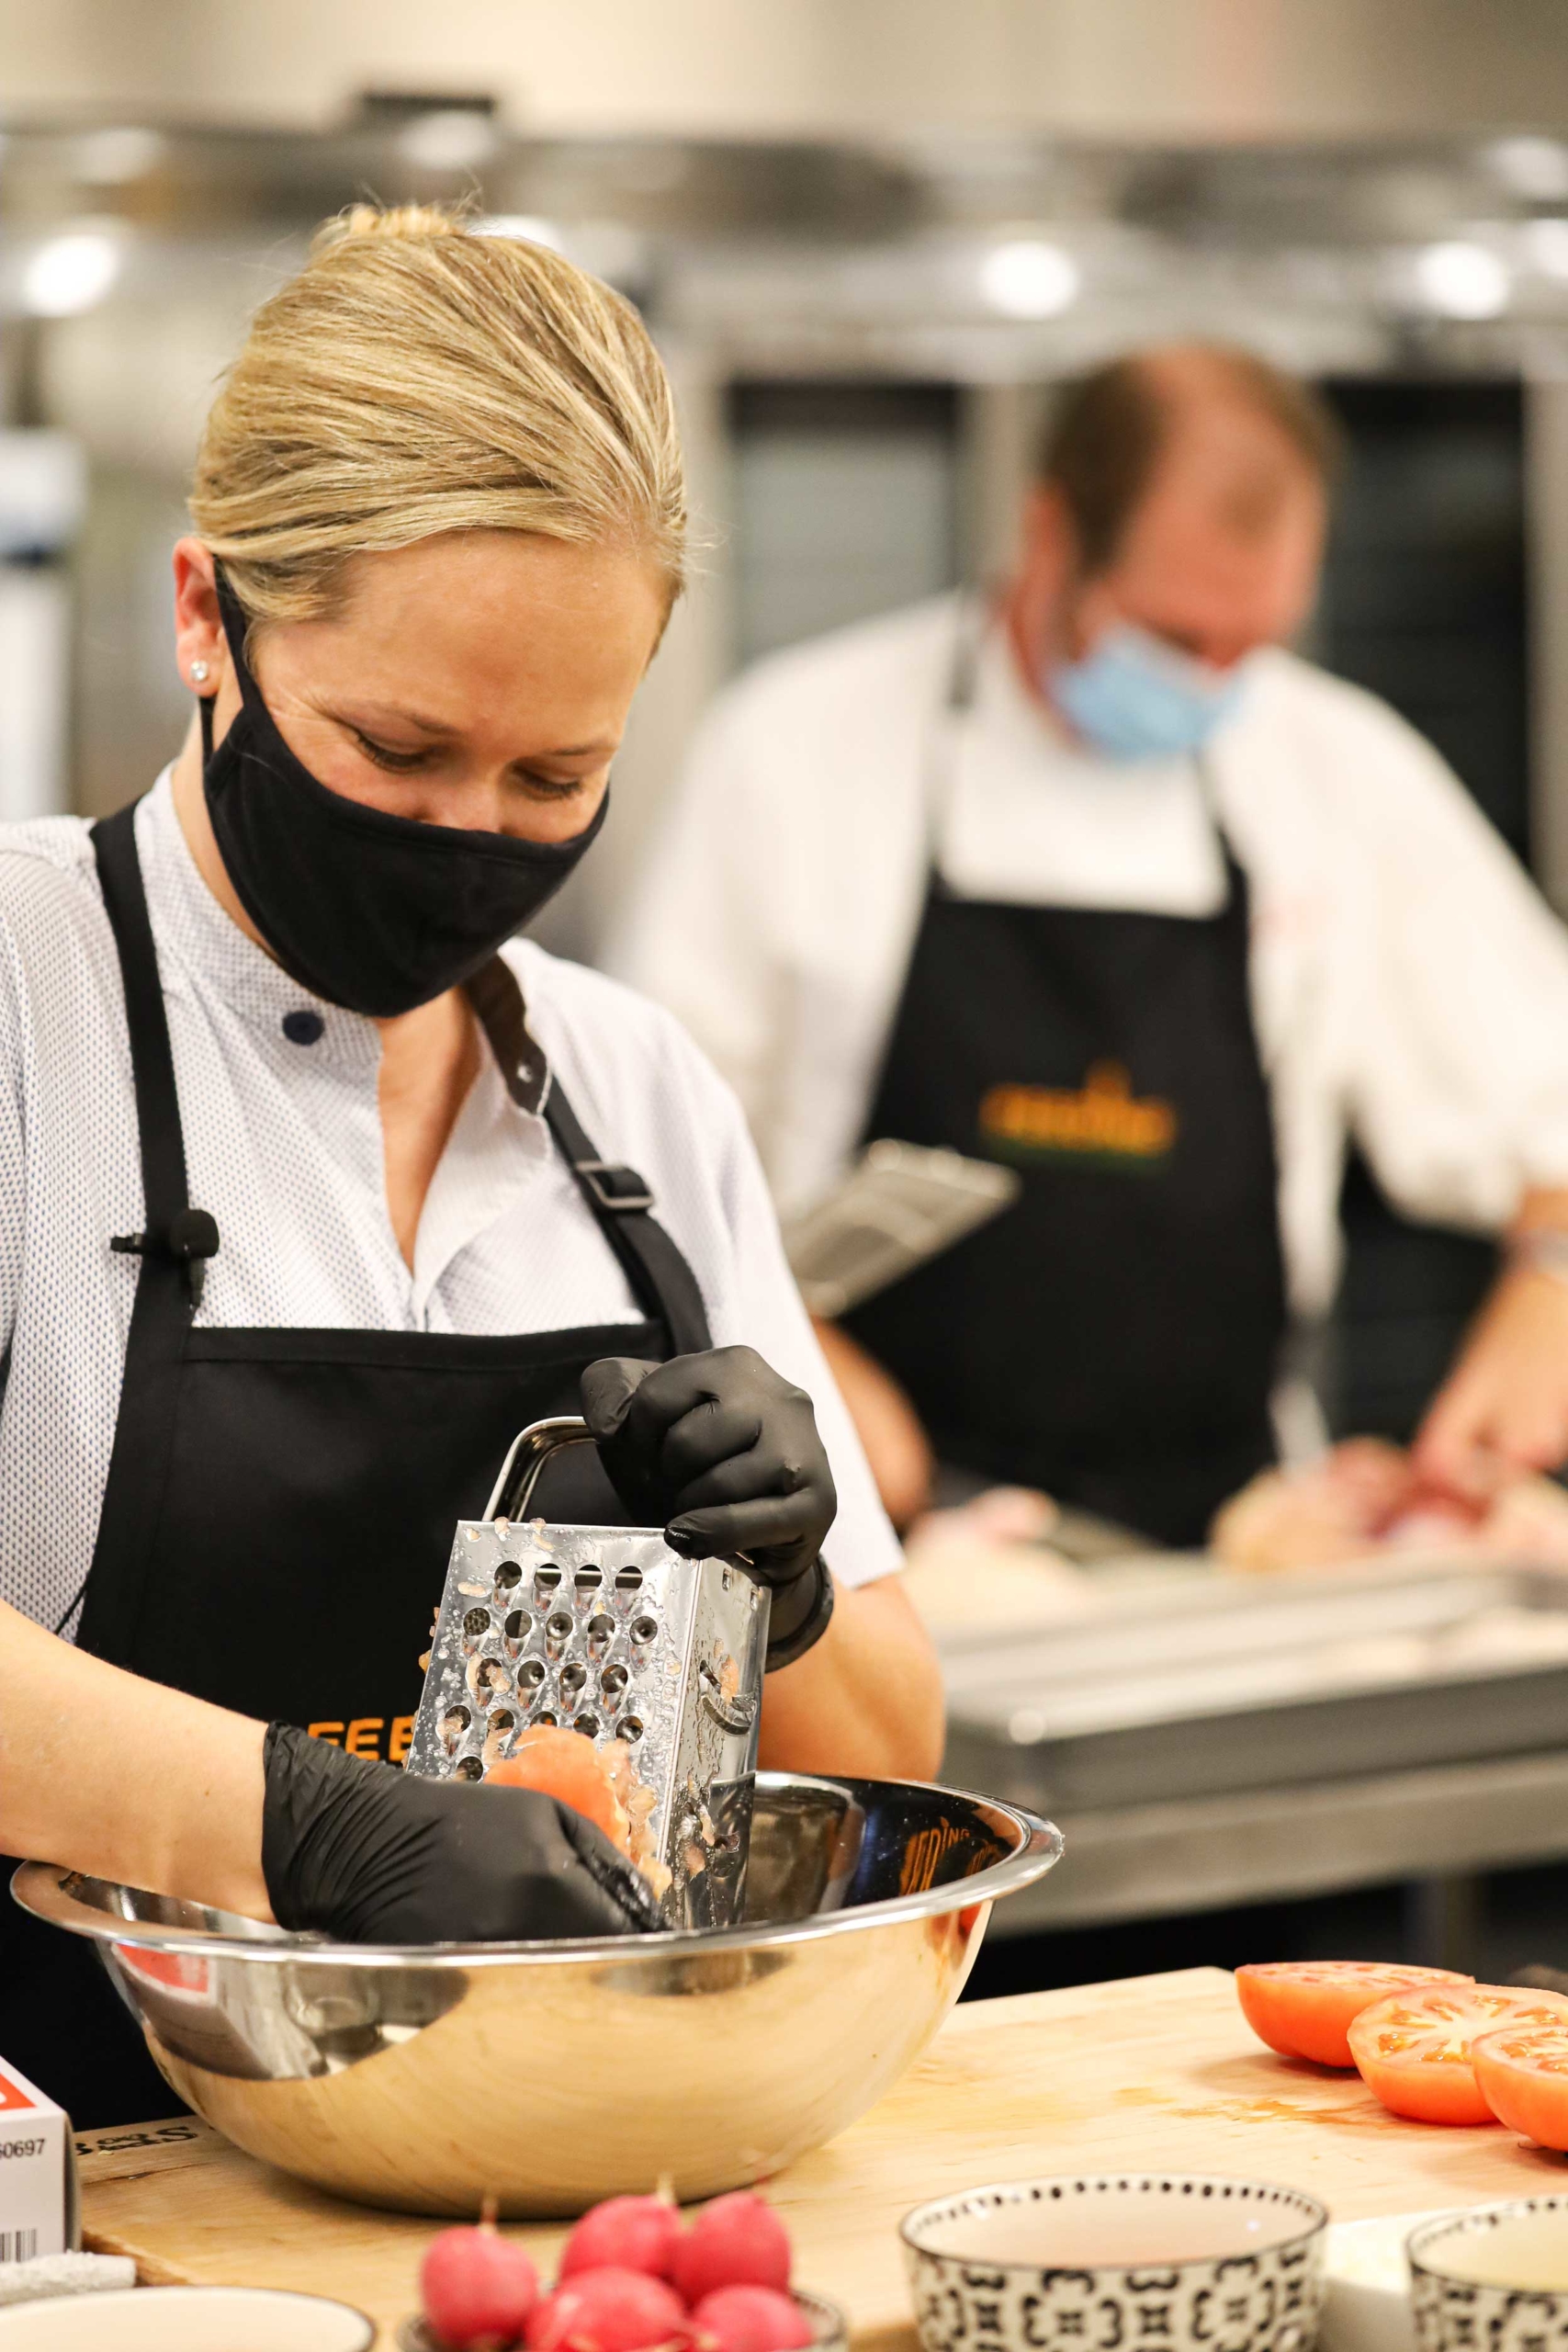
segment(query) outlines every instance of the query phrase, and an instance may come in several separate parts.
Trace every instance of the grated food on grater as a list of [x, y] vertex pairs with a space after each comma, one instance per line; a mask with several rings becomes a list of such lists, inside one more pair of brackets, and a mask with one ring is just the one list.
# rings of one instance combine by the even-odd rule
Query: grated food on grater
[[636, 1775], [631, 1751], [625, 1742], [614, 1739], [600, 1747], [573, 1731], [533, 1724], [519, 1732], [511, 1754], [491, 1766], [484, 1777], [493, 1784], [526, 1787], [552, 1796], [592, 1821], [638, 1868], [660, 1897], [670, 1884], [670, 1874], [653, 1847], [650, 1826], [658, 1797]]

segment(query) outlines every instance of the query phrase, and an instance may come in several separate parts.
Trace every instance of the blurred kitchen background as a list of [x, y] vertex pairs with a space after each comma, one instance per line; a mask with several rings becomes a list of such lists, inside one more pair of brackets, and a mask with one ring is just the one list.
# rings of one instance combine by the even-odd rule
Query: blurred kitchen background
[[[705, 696], [730, 670], [765, 650], [1001, 566], [1027, 452], [1055, 380], [1133, 340], [1185, 330], [1244, 340], [1330, 387], [1354, 449], [1312, 651], [1392, 700], [1444, 752], [1561, 908], [1568, 907], [1568, 10], [1540, 0], [608, 0], [406, 1], [56, 0], [49, 10], [7, 0], [0, 12], [0, 817], [116, 807], [162, 765], [189, 715], [170, 657], [167, 571], [197, 422], [247, 310], [297, 262], [311, 225], [354, 198], [468, 198], [486, 215], [556, 243], [642, 303], [678, 378], [705, 539], [697, 581], [648, 687], [617, 775], [617, 824], [555, 919], [554, 943], [590, 956]], [[1338, 1426], [1406, 1434], [1487, 1274], [1481, 1244], [1397, 1226], [1356, 1169], [1347, 1196], [1352, 1246], [1327, 1382]]]
[[[499, 227], [554, 243], [641, 304], [677, 379], [701, 522], [698, 575], [648, 685], [616, 776], [616, 822], [552, 921], [551, 943], [592, 957], [705, 701], [727, 674], [761, 652], [1003, 567], [1030, 448], [1055, 382], [1129, 343], [1184, 331], [1245, 342], [1328, 388], [1353, 452], [1310, 652], [1389, 699], [1444, 753], [1560, 909], [1568, 914], [1568, 8], [1557, 0], [0, 0], [0, 818], [109, 809], [145, 786], [176, 745], [190, 713], [173, 662], [167, 571], [198, 419], [249, 309], [299, 262], [311, 226], [352, 199], [466, 198]], [[1324, 1384], [1338, 1428], [1407, 1435], [1488, 1275], [1491, 1250], [1473, 1239], [1401, 1225], [1358, 1167], [1347, 1181], [1349, 1263]]]

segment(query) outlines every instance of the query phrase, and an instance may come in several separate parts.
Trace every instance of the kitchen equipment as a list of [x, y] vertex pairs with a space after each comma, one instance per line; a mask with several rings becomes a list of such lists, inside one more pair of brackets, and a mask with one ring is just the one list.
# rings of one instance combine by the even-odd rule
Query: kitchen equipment
[[758, 1775], [743, 1926], [596, 1940], [408, 1948], [334, 1944], [41, 1864], [24, 1864], [12, 1883], [26, 1909], [95, 1940], [175, 2091], [243, 2149], [322, 2187], [369, 2203], [471, 2218], [488, 2189], [512, 2216], [565, 2214], [669, 2175], [682, 2199], [761, 2179], [830, 2137], [882, 2094], [923, 2049], [964, 1983], [996, 1898], [1030, 1883], [1059, 1860], [1063, 1841], [1048, 1822], [987, 1799], [920, 1784], [761, 1774]]
[[994, 1633], [942, 1640], [949, 1713], [948, 1770], [1013, 1800], [1067, 1812], [1134, 1805], [1560, 1747], [1568, 1695], [1568, 1576], [1553, 1570], [1467, 1561], [1257, 1576], [1165, 1573], [1171, 1582], [1105, 1587], [1106, 1607], [1096, 1618], [1002, 1644]]
[[951, 2352], [954, 2346], [980, 2339], [1001, 2352], [1080, 2352], [1086, 2345], [1115, 2346], [1155, 2337], [1171, 2352], [1312, 2352], [1322, 2306], [1325, 2207], [1298, 2190], [1244, 2180], [1131, 2173], [1111, 2177], [1036, 2179], [975, 2189], [918, 2208], [901, 2224], [907, 2272], [923, 2352]]
[[48, 2303], [34, 2303], [0, 2313], [0, 2347], [10, 2352], [369, 2352], [377, 2333], [371, 2320], [343, 2303], [286, 2291], [221, 2287], [149, 2287]]
[[1418, 2225], [1449, 2216], [1445, 2209], [1427, 2209], [1331, 2224], [1326, 2235], [1325, 2302], [1320, 2335], [1321, 2352], [1416, 2352], [1407, 2241]]
[[1416, 2340], [1422, 2352], [1473, 2352], [1481, 2345], [1490, 2352], [1563, 2352], [1568, 2346], [1568, 2197], [1558, 2195], [1517, 2199], [1431, 2221], [1413, 2233], [1407, 2244]]
[[[858, 2352], [912, 2352], [912, 2317], [897, 2233], [900, 2218], [919, 2203], [1047, 2162], [1043, 2149], [1090, 2151], [1100, 2175], [1199, 2172], [1302, 2183], [1343, 2219], [1406, 2212], [1414, 2196], [1475, 2205], [1525, 2192], [1563, 2172], [1499, 2128], [1442, 2129], [1408, 2122], [1381, 2108], [1357, 2075], [1289, 2066], [1256, 2042], [1241, 2016], [1230, 1973], [1204, 1968], [958, 2005], [919, 2061], [858, 2120], [766, 2188], [788, 2221], [799, 2278], [844, 2307]], [[84, 2224], [95, 2244], [137, 2252], [161, 2277], [309, 2288], [371, 2311], [389, 2338], [417, 2301], [417, 2267], [430, 2234], [426, 2225], [315, 2193], [240, 2151], [195, 2117], [156, 2126], [83, 2134]], [[554, 2275], [566, 2228], [541, 2222], [516, 2232], [543, 2277]], [[1160, 2352], [1155, 2335], [1124, 2345], [1122, 2352]], [[996, 1927], [1026, 1894], [997, 1906]]]
[[32, 2267], [36, 2257], [61, 2257], [81, 2245], [78, 2183], [71, 2119], [62, 2109], [0, 2054], [0, 2281], [12, 2282]]
[[545, 1465], [564, 1448], [593, 1443], [585, 1421], [564, 1417], [531, 1425], [513, 1442], [482, 1520], [457, 1524], [405, 1770], [428, 1776], [480, 1779], [510, 1751], [527, 1724], [567, 1724], [603, 1748], [618, 1740], [629, 1750], [634, 1798], [650, 1808], [635, 1830], [671, 1926], [730, 1926], [741, 1917], [769, 1611], [769, 1594], [739, 1565], [724, 1559], [682, 1560], [655, 1530], [554, 1524], [527, 1515]]
[[824, 1198], [785, 1223], [784, 1238], [790, 1263], [810, 1312], [825, 1318], [840, 1316], [966, 1236], [1012, 1204], [1021, 1186], [1015, 1171], [948, 1150], [883, 1139], [870, 1144], [847, 1177]]

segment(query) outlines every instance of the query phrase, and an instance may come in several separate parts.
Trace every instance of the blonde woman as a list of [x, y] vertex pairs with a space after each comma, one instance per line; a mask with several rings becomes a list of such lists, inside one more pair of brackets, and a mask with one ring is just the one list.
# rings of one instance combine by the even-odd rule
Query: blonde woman
[[[653, 1517], [687, 1553], [746, 1551], [773, 1591], [763, 1760], [793, 1769], [918, 1775], [935, 1766], [941, 1714], [931, 1656], [896, 1577], [898, 1555], [789, 1279], [763, 1186], [734, 1102], [680, 1030], [643, 1000], [514, 938], [599, 833], [626, 711], [681, 588], [685, 502], [669, 388], [631, 309], [556, 255], [423, 211], [356, 212], [326, 232], [307, 268], [263, 307], [209, 417], [174, 576], [177, 662], [198, 707], [180, 756], [141, 801], [98, 827], [62, 819], [0, 832], [0, 1847], [285, 1923], [378, 1940], [601, 1933], [643, 1923], [639, 1889], [597, 1832], [532, 1792], [412, 1781], [400, 1762], [453, 1521], [476, 1511], [517, 1427], [582, 1401], [619, 1496], [564, 1498], [558, 1516]], [[84, 1949], [13, 1914], [0, 1932], [0, 2050], [91, 2124], [152, 2111], [168, 2098]]]

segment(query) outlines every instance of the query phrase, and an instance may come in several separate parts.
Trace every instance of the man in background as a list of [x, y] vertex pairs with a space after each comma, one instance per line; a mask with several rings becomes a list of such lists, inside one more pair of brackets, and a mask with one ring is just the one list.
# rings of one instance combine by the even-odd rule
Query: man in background
[[679, 1013], [739, 1091], [784, 1210], [822, 1193], [866, 1141], [884, 1135], [1008, 1162], [1023, 1181], [1012, 1208], [823, 1335], [896, 1519], [922, 1507], [934, 1455], [981, 1480], [1029, 1484], [1170, 1544], [1200, 1543], [1216, 1506], [1273, 1456], [1270, 1401], [1288, 1320], [1325, 1314], [1339, 1275], [1338, 1189], [1350, 1138], [1406, 1215], [1503, 1236], [1504, 1269], [1418, 1436], [1417, 1462], [1438, 1487], [1478, 1491], [1503, 1464], [1553, 1467], [1568, 1456], [1568, 941], [1442, 760], [1384, 704], [1287, 652], [1315, 599], [1337, 443], [1332, 419], [1308, 390], [1246, 353], [1183, 345], [1124, 356], [1066, 391], [1040, 450], [1014, 574], [995, 598], [944, 598], [773, 656], [720, 695], [699, 735], [611, 965]]

